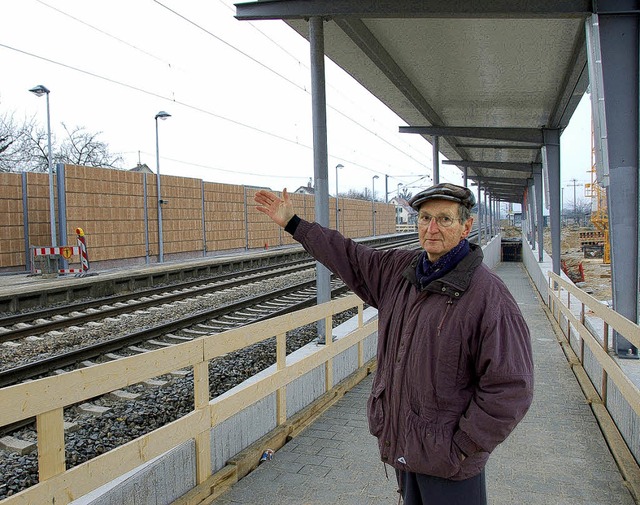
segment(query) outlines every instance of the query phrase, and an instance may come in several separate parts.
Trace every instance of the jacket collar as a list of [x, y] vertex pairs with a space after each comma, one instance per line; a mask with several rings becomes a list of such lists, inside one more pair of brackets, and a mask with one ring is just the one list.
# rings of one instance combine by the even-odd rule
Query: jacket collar
[[475, 244], [470, 244], [470, 252], [449, 272], [442, 277], [433, 281], [423, 288], [421, 288], [416, 277], [416, 267], [421, 255], [417, 255], [411, 262], [409, 266], [404, 270], [403, 275], [410, 282], [420, 290], [447, 295], [456, 298], [461, 296], [468, 288], [475, 269], [482, 263], [483, 257], [483, 253], [481, 247]]

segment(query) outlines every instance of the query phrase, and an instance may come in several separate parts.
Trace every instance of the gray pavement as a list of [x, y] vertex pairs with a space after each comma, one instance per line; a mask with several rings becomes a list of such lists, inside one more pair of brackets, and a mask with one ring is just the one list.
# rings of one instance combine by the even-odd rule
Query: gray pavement
[[[534, 402], [526, 417], [507, 440], [494, 451], [487, 467], [487, 482], [490, 505], [634, 505], [634, 501], [625, 486], [592, 413], [558, 343], [552, 327], [522, 265], [518, 263], [501, 263], [496, 271], [509, 287], [520, 306], [530, 327], [534, 352], [536, 378]], [[302, 433], [276, 452], [272, 460], [265, 462], [212, 503], [216, 505], [257, 504], [333, 505], [338, 504], [368, 505], [397, 504], [398, 497], [393, 469], [387, 468], [388, 478], [378, 457], [376, 441], [368, 432], [365, 407], [372, 380], [370, 375], [349, 392]]]

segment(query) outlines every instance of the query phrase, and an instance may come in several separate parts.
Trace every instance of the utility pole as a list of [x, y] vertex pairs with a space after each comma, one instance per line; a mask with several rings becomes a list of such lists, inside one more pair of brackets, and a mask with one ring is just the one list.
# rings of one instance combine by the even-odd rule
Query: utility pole
[[573, 187], [573, 201], [574, 205], [573, 209], [574, 219], [574, 224], [577, 219], [577, 209], [576, 204], [577, 206], [576, 195], [576, 188], [577, 186], [581, 186], [584, 184], [578, 182], [576, 178], [569, 180], [573, 183], [568, 185], [567, 187]]

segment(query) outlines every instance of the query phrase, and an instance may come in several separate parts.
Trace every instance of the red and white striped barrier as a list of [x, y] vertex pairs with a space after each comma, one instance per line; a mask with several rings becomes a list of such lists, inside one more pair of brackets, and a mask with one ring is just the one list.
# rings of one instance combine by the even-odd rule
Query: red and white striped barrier
[[76, 228], [77, 240], [78, 246], [80, 249], [80, 254], [79, 252], [83, 272], [87, 272], [89, 269], [89, 262], [86, 241], [83, 229], [81, 228]]
[[74, 256], [80, 257], [81, 268], [75, 268], [59, 269], [57, 274], [67, 274], [86, 275], [89, 269], [89, 264], [87, 248], [84, 232], [81, 228], [76, 228], [77, 241], [78, 245], [74, 246], [42, 247], [31, 247], [32, 259], [31, 263], [32, 267], [32, 274], [39, 274], [43, 271], [35, 268], [35, 263], [34, 258], [38, 256], [60, 256], [67, 260]]

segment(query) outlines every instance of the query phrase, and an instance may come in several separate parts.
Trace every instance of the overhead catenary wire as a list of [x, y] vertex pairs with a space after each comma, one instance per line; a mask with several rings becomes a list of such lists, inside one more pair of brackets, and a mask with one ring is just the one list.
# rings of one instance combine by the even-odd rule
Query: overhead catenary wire
[[[293, 138], [235, 119], [231, 116], [220, 114], [207, 108], [182, 100], [177, 100], [172, 96], [146, 89], [144, 85], [135, 85], [116, 78], [86, 70], [77, 65], [73, 65], [7, 44], [0, 43], [0, 47], [15, 51], [29, 57], [35, 58], [116, 85], [188, 108], [195, 111], [242, 127], [303, 148], [311, 150], [313, 146], [308, 143], [302, 142], [297, 138]], [[115, 36], [97, 26], [52, 6], [41, 0], [36, 0], [40, 5], [54, 10], [70, 19], [117, 41], [132, 50], [137, 51], [154, 60], [174, 70], [179, 69], [175, 64], [148, 51], [136, 44], [132, 44], [120, 37]], [[264, 65], [258, 60], [222, 38], [174, 10], [169, 8], [161, 2], [156, 0], [155, 3], [213, 37], [275, 75], [308, 94], [308, 89], [270, 67]], [[428, 166], [378, 133], [356, 119], [329, 105], [336, 113], [373, 135], [380, 141], [388, 145], [429, 170]], [[343, 156], [339, 158], [349, 164], [380, 175], [387, 175], [379, 170], [375, 170], [363, 164]], [[294, 55], [258, 29], [261, 33], [290, 57], [295, 58], [299, 65], [303, 65]], [[332, 159], [337, 157], [331, 152]]]
[[[219, 41], [228, 47], [244, 56], [268, 71], [273, 73], [295, 87], [307, 94], [310, 94], [309, 89], [299, 84], [278, 72], [274, 69], [258, 60], [244, 51], [215, 34], [194, 21], [161, 2], [160, 0], [152, 0], [157, 4], [181, 19]], [[400, 152], [404, 155], [409, 157], [420, 163], [407, 153], [386, 139], [381, 137], [375, 132], [355, 119], [344, 113], [339, 109], [332, 106], [331, 104], [327, 104], [327, 107], [346, 119], [352, 122], [369, 133], [377, 137], [382, 141]], [[266, 37], [272, 42], [280, 48], [281, 46], [273, 41], [270, 37]], [[293, 56], [288, 51], [284, 51], [290, 56]], [[256, 30], [260, 33], [264, 35], [261, 30]], [[300, 62], [296, 57], [296, 61]]]

